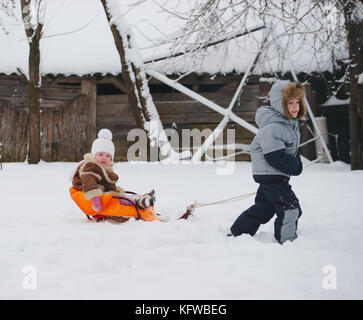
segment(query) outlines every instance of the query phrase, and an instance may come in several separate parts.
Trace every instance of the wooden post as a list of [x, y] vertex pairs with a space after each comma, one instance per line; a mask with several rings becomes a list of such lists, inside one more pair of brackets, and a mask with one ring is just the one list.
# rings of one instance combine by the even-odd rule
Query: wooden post
[[96, 123], [97, 113], [97, 85], [95, 79], [85, 78], [81, 80], [81, 94], [86, 95], [89, 100], [89, 110], [88, 114], [89, 114], [88, 120], [87, 131], [87, 139], [88, 149], [90, 150], [92, 143], [96, 139], [97, 135]]
[[350, 61], [349, 66], [350, 90], [349, 120], [350, 134], [350, 146], [351, 170], [363, 169], [363, 107], [363, 85], [358, 83], [359, 74], [360, 76], [363, 71], [363, 54], [362, 50], [363, 40], [363, 21], [356, 18], [354, 12], [358, 12], [358, 6], [362, 4], [357, 1], [352, 1], [344, 7], [345, 27], [347, 33], [347, 37], [349, 52], [349, 57]]
[[262, 106], [269, 105], [269, 100], [268, 95], [272, 85], [270, 82], [264, 81], [260, 81], [259, 84], [259, 92], [258, 103], [258, 107]]
[[306, 94], [306, 98], [308, 101], [309, 102], [312, 113], [316, 116], [316, 97], [315, 90], [314, 92], [311, 88], [311, 85], [307, 83], [307, 84], [304, 85], [304, 87]]
[[[315, 131], [316, 131], [316, 134], [320, 140], [324, 151], [328, 159], [329, 163], [333, 163], [333, 159], [332, 158], [329, 150], [322, 136], [319, 128], [315, 120], [315, 115], [314, 115], [310, 106], [310, 104], [306, 97], [304, 99], [306, 106], [307, 110], [307, 114], [308, 114], [310, 118]], [[291, 73], [295, 82], [299, 82], [299, 81], [295, 72], [292, 68], [291, 71]], [[290, 60], [291, 66], [292, 64]]]
[[[300, 153], [306, 158], [311, 161], [315, 160], [317, 157], [316, 152], [315, 141], [313, 141], [309, 143], [300, 147]], [[301, 138], [300, 144], [301, 143], [302, 144], [314, 138], [314, 134], [313, 129], [308, 127], [309, 125], [309, 121], [306, 121], [302, 120], [302, 124], [300, 128]], [[316, 96], [315, 91], [312, 90], [310, 84], [305, 84], [304, 87], [306, 94], [307, 101], [308, 101], [311, 107], [311, 109], [314, 115], [316, 115]]]
[[[29, 99], [29, 164], [37, 164], [40, 160], [41, 156], [40, 151], [41, 147], [40, 136], [40, 88], [41, 84], [40, 61], [40, 43], [43, 25], [38, 22], [35, 28], [29, 24], [31, 18], [30, 5], [30, 1], [21, 0], [22, 17], [27, 38], [29, 45], [28, 63], [29, 69], [28, 93]], [[38, 6], [40, 6], [39, 2]]]

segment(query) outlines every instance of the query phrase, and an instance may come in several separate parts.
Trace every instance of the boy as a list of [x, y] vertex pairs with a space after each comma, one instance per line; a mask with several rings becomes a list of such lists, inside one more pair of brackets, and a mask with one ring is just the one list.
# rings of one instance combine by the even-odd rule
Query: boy
[[303, 100], [305, 95], [303, 88], [299, 83], [284, 81], [277, 81], [270, 90], [270, 106], [262, 106], [257, 110], [255, 118], [259, 130], [251, 145], [251, 155], [253, 175], [254, 180], [260, 185], [257, 191], [254, 205], [243, 212], [236, 220], [230, 229], [233, 236], [238, 236], [245, 233], [253, 236], [257, 231], [260, 225], [266, 223], [276, 214], [274, 225], [274, 237], [281, 244], [288, 240], [292, 241], [297, 238], [296, 232], [298, 220], [302, 213], [299, 201], [292, 190], [289, 183], [290, 177], [300, 175], [302, 171], [302, 164], [298, 150], [300, 136], [298, 120], [304, 117], [306, 113], [306, 108]]

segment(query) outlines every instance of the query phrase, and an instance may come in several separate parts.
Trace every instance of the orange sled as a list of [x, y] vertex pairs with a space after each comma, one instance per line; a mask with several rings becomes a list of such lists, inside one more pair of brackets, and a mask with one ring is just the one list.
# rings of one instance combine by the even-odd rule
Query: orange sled
[[124, 205], [120, 204], [119, 198], [115, 198], [110, 194], [105, 194], [101, 196], [101, 200], [102, 208], [99, 212], [95, 212], [92, 207], [92, 201], [84, 199], [84, 192], [77, 190], [73, 187], [69, 188], [70, 195], [73, 200], [82, 211], [86, 214], [88, 218], [92, 217], [97, 219], [101, 218], [114, 217], [122, 217], [129, 218], [133, 217], [137, 219], [141, 219], [145, 221], [152, 221], [157, 220], [161, 221], [162, 220], [154, 215], [153, 207], [146, 209], [141, 209], [133, 205]]

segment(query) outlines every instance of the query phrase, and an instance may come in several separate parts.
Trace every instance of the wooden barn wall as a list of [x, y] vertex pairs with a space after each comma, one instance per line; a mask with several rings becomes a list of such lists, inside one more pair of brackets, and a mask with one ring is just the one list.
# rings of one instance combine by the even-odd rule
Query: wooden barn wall
[[[40, 96], [41, 98], [41, 108], [56, 107], [64, 104], [72, 100], [82, 93], [80, 86], [76, 86], [72, 83], [68, 84], [61, 84], [48, 80], [43, 80]], [[27, 108], [29, 103], [27, 89], [27, 81], [19, 76], [5, 76], [3, 74], [0, 78], [0, 100], [4, 102], [8, 102], [15, 106], [22, 108]]]
[[[44, 78], [41, 91], [42, 133], [42, 159], [46, 161], [77, 161], [81, 159], [83, 154], [89, 151], [88, 122], [87, 117], [89, 101], [81, 89], [82, 78], [77, 77], [65, 77], [61, 78]], [[2, 76], [0, 78], [0, 140], [4, 145], [2, 149], [3, 161], [24, 161], [26, 156], [27, 123], [27, 109], [28, 101], [26, 80], [16, 76]], [[222, 119], [222, 116], [191, 98], [168, 87], [156, 80], [151, 78], [149, 82], [154, 102], [158, 110], [164, 128], [174, 128], [179, 134], [180, 140], [178, 145], [182, 145], [182, 129], [213, 130]], [[112, 93], [99, 91], [95, 85], [98, 92], [96, 106], [96, 130], [103, 128], [108, 128], [112, 131], [116, 148], [115, 161], [127, 161], [127, 150], [135, 141], [127, 141], [127, 136], [130, 130], [137, 126], [127, 99], [127, 95], [118, 90]], [[241, 79], [238, 75], [210, 77], [191, 75], [183, 78], [180, 82], [222, 107], [228, 106]], [[270, 88], [270, 83], [259, 82], [257, 77], [251, 76], [233, 110], [235, 114], [254, 125], [254, 116], [258, 107], [267, 102], [260, 98], [266, 96]], [[235, 129], [236, 143], [251, 144], [254, 134], [230, 121], [226, 129]], [[90, 80], [95, 81], [100, 85], [110, 80], [105, 77], [95, 77]], [[236, 160], [250, 160], [249, 155], [238, 155]], [[16, 130], [12, 129], [14, 123], [17, 124]], [[108, 77], [113, 79], [109, 83], [115, 82], [115, 77]], [[224, 142], [226, 142], [226, 131], [224, 131]]]
[[[79, 161], [87, 150], [87, 138], [86, 133], [88, 121], [88, 110], [89, 100], [87, 96], [81, 94], [80, 86], [55, 84], [51, 82], [44, 82], [41, 91], [41, 158], [46, 161]], [[25, 161], [27, 153], [28, 139], [28, 105], [27, 84], [25, 80], [14, 76], [6, 77], [1, 75], [0, 80], [0, 137], [2, 161]]]
[[[182, 147], [182, 129], [197, 129], [201, 131], [205, 129], [214, 129], [222, 119], [221, 115], [189, 97], [176, 91], [164, 93], [152, 93], [153, 100], [158, 111], [164, 128], [171, 128], [177, 131], [180, 139], [179, 146]], [[134, 142], [127, 141], [127, 135], [130, 130], [136, 127], [136, 123], [133, 117], [132, 112], [125, 94], [119, 94], [117, 95], [99, 95], [97, 99], [97, 130], [104, 127], [109, 128], [113, 133], [117, 152], [115, 158], [122, 161], [126, 160], [127, 150]], [[186, 80], [180, 82], [183, 84], [188, 85], [197, 91], [199, 90], [198, 86], [211, 84], [216, 85], [221, 85], [219, 89], [213, 92], [199, 92], [203, 96], [223, 107], [227, 107], [231, 100], [240, 81], [240, 76], [230, 77], [228, 84], [222, 76], [219, 81], [211, 80], [208, 76], [207, 80], [201, 80], [197, 83]], [[246, 86], [233, 109], [234, 113], [254, 125], [254, 115], [260, 103], [260, 86], [258, 82], [254, 81]], [[241, 143], [248, 144], [252, 141], [254, 134], [230, 121], [226, 129], [235, 129], [236, 143]], [[248, 160], [251, 158], [247, 155], [239, 155], [236, 160]], [[153, 79], [149, 82], [153, 85], [161, 83]], [[228, 134], [224, 130], [224, 143]], [[191, 140], [191, 147], [193, 147]]]
[[87, 128], [88, 122], [89, 100], [87, 96], [83, 95], [80, 95], [71, 101], [63, 105], [52, 108], [43, 108], [41, 115], [41, 130], [42, 134], [41, 139], [41, 156], [44, 161], [79, 161], [87, 151]]
[[8, 161], [15, 161], [17, 162], [26, 160], [28, 141], [28, 111], [25, 109], [16, 107], [8, 102], [0, 101], [0, 149], [1, 161], [7, 162]]

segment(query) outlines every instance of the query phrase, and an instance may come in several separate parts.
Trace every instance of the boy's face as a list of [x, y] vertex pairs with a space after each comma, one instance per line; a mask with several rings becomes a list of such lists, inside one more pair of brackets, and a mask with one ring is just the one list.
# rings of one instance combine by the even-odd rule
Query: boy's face
[[95, 158], [97, 162], [98, 162], [104, 166], [110, 165], [110, 164], [112, 160], [112, 155], [110, 153], [104, 152], [98, 152], [95, 154]]
[[299, 112], [300, 107], [299, 100], [300, 99], [293, 99], [289, 100], [287, 105], [289, 114], [294, 118], [296, 118]]

